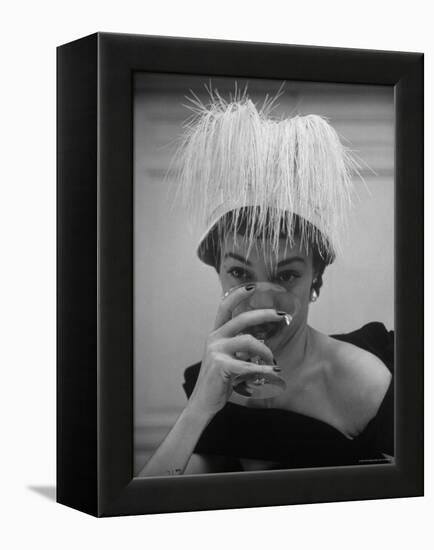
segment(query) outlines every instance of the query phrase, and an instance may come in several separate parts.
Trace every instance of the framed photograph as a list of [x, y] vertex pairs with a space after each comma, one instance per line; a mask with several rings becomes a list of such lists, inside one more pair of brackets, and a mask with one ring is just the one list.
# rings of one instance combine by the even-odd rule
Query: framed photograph
[[58, 242], [57, 501], [96, 516], [139, 514], [415, 496], [423, 495], [423, 54], [99, 33], [58, 47]]

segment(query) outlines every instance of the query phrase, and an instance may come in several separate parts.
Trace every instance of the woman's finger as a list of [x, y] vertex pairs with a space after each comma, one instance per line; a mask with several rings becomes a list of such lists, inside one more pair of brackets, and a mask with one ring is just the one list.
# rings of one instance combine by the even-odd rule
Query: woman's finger
[[248, 283], [248, 284], [235, 287], [229, 290], [224, 296], [218, 309], [215, 321], [215, 330], [231, 319], [233, 310], [244, 300], [250, 296], [254, 291], [257, 286], [253, 283]]
[[234, 358], [228, 357], [223, 366], [223, 375], [227, 380], [236, 378], [236, 383], [243, 381], [254, 379], [257, 376], [264, 377], [266, 381], [281, 381], [281, 379], [275, 371], [273, 366], [269, 365], [259, 365], [238, 360]]
[[293, 318], [288, 313], [281, 311], [277, 311], [274, 309], [256, 309], [239, 314], [238, 316], [230, 320], [220, 327], [217, 332], [220, 337], [225, 338], [231, 338], [243, 332], [248, 332], [249, 327], [270, 322], [285, 322], [289, 324]]
[[251, 354], [247, 352], [242, 351], [238, 351], [234, 354], [236, 359], [244, 361], [249, 361], [249, 359], [251, 356]]
[[268, 364], [272, 364], [274, 359], [273, 354], [269, 348], [263, 343], [252, 336], [247, 334], [243, 335], [239, 335], [233, 338], [230, 338], [224, 341], [222, 348], [226, 354], [236, 355], [237, 359], [242, 360], [247, 360], [249, 357], [258, 356]]

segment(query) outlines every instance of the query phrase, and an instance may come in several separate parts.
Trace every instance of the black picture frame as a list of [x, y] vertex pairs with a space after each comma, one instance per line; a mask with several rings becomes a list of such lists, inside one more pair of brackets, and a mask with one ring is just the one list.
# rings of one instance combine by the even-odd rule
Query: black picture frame
[[[418, 496], [423, 494], [423, 53], [413, 53], [347, 49], [101, 33], [97, 33], [57, 48], [57, 108], [58, 300], [57, 425], [57, 502], [97, 516], [107, 516]], [[394, 87], [396, 124], [395, 148], [395, 280], [396, 312], [395, 403], [396, 463], [383, 465], [145, 478], [133, 478], [133, 132], [132, 87], [134, 71], [347, 83], [388, 85]]]

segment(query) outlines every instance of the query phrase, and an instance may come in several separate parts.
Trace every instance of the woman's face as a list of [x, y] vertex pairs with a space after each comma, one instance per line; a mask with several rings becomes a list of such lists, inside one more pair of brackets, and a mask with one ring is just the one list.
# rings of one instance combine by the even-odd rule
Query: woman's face
[[[223, 293], [242, 284], [256, 283], [257, 287], [253, 295], [242, 304], [238, 310], [234, 310], [234, 316], [248, 309], [259, 309], [272, 308], [292, 314], [296, 306], [296, 312], [290, 325], [274, 323], [272, 328], [265, 326], [266, 343], [272, 350], [276, 351], [290, 339], [297, 329], [306, 324], [313, 280], [315, 276], [311, 251], [308, 255], [305, 250], [300, 247], [299, 240], [295, 241], [295, 246], [291, 247], [285, 239], [280, 239], [277, 257], [270, 253], [270, 245], [266, 240], [258, 239], [250, 249], [243, 239], [236, 239], [228, 235], [221, 251], [221, 259], [219, 275]], [[266, 328], [270, 328], [268, 334]]]

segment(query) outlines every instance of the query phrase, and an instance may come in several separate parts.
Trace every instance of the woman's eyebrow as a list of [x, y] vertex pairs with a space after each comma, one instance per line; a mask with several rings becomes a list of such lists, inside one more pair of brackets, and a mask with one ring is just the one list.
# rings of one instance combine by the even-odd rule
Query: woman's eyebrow
[[[288, 258], [281, 261], [277, 263], [277, 268], [290, 264], [294, 262], [301, 262], [306, 265], [306, 260], [302, 257], [296, 256], [294, 257]], [[224, 255], [224, 259], [232, 258], [238, 261], [247, 265], [248, 266], [252, 266], [251, 262], [242, 256], [236, 253], [229, 252]]]
[[303, 263], [306, 264], [306, 260], [302, 257], [291, 257], [278, 262], [277, 267], [278, 268], [283, 267], [281, 266], [287, 265], [291, 263], [296, 262], [298, 261]]
[[238, 254], [229, 252], [225, 254], [224, 259], [229, 258], [229, 257], [241, 262], [249, 266], [251, 266], [252, 265], [250, 261]]

